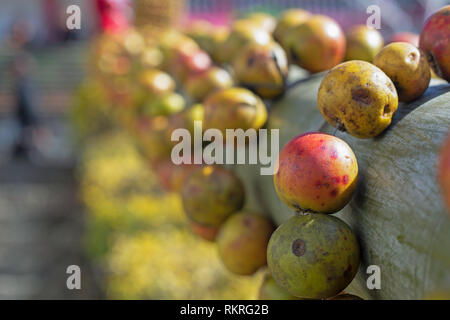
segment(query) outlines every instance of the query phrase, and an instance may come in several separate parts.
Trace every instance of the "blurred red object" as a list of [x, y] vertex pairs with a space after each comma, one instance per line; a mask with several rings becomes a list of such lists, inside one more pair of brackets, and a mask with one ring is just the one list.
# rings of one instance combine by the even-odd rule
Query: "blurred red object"
[[101, 30], [105, 32], [112, 33], [117, 33], [127, 29], [130, 25], [129, 13], [131, 6], [131, 0], [96, 0], [96, 3], [99, 16]]

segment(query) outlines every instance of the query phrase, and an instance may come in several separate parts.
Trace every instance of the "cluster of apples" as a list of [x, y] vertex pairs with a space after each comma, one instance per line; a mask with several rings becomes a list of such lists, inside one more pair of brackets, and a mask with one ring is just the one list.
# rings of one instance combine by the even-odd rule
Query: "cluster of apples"
[[[400, 102], [410, 102], [420, 97], [425, 92], [429, 85], [431, 76], [430, 65], [436, 74], [446, 80], [450, 81], [448, 72], [449, 64], [450, 45], [448, 41], [450, 20], [449, 16], [450, 6], [445, 6], [427, 19], [420, 36], [419, 47], [407, 42], [394, 42], [382, 48], [383, 40], [376, 30], [364, 30], [368, 27], [358, 27], [351, 30], [348, 41], [347, 58], [351, 60], [338, 65], [331, 70], [322, 81], [318, 94], [318, 107], [325, 119], [333, 126], [358, 138], [370, 138], [378, 135], [389, 126]], [[417, 41], [412, 35], [397, 35], [397, 38], [405, 37], [413, 43]], [[365, 32], [367, 38], [366, 45], [361, 47], [361, 38]]]
[[283, 147], [278, 157], [278, 170], [274, 177], [275, 190], [282, 201], [296, 210], [297, 214], [285, 222], [273, 233], [268, 246], [267, 256], [269, 269], [276, 282], [293, 296], [306, 299], [324, 299], [334, 297], [345, 289], [357, 273], [360, 262], [360, 249], [356, 236], [345, 222], [330, 215], [342, 209], [350, 200], [357, 184], [358, 166], [356, 156], [346, 142], [334, 136], [318, 132], [304, 134], [294, 138]]
[[[268, 265], [275, 282], [294, 296], [304, 298], [330, 298], [344, 290], [356, 274], [360, 263], [359, 245], [355, 235], [346, 223], [328, 214], [336, 213], [349, 202], [356, 187], [358, 172], [357, 160], [351, 148], [341, 139], [324, 133], [306, 133], [291, 140], [281, 150], [278, 160], [278, 171], [274, 176], [275, 190], [282, 201], [299, 213], [285, 222], [273, 233], [268, 246]], [[325, 119], [332, 125], [359, 138], [368, 138], [378, 135], [389, 125], [399, 101], [411, 101], [422, 95], [427, 88], [430, 80], [429, 59], [436, 73], [445, 78], [446, 61], [450, 48], [448, 43], [450, 23], [449, 19], [450, 5], [432, 15], [427, 21], [421, 35], [420, 45], [423, 51], [409, 43], [395, 42], [383, 48], [383, 41], [376, 30], [369, 31], [359, 26], [351, 30], [348, 36], [347, 58], [363, 57], [367, 60], [373, 60], [373, 64], [362, 60], [350, 60], [331, 69], [322, 81], [318, 94], [318, 106]], [[448, 199], [450, 154], [449, 140], [443, 148], [439, 167], [441, 184]], [[426, 44], [430, 36], [436, 39], [436, 34], [445, 39], [432, 48]], [[361, 36], [370, 32], [373, 42], [362, 46]]]
[[[314, 215], [314, 228], [318, 223], [324, 229], [308, 231], [303, 240], [295, 242], [302, 247], [301, 241], [308, 241], [308, 254], [314, 254], [313, 245], [324, 246], [329, 260], [336, 262], [341, 249], [350, 253], [343, 263], [335, 262], [334, 274], [329, 274], [328, 292], [320, 292], [311, 290], [311, 284], [318, 283], [313, 277], [321, 272], [320, 261], [310, 265], [310, 270], [302, 269], [312, 278], [300, 280], [305, 285], [299, 292], [286, 285], [279, 276], [283, 271], [275, 270], [272, 261], [278, 263], [283, 257], [270, 255], [271, 249], [285, 244], [276, 244], [278, 238], [287, 242], [291, 241], [281, 234], [295, 235], [294, 230], [277, 231], [272, 236], [273, 228], [271, 221], [261, 216], [238, 212], [242, 209], [244, 189], [232, 172], [217, 166], [208, 166], [197, 170], [186, 179], [181, 192], [185, 211], [196, 233], [207, 239], [217, 241], [220, 256], [226, 267], [234, 273], [244, 275], [252, 274], [269, 262], [270, 272], [266, 276], [261, 288], [260, 297], [267, 299], [330, 298], [342, 291], [355, 275], [359, 265], [359, 248], [356, 239], [348, 226], [340, 220], [323, 215]], [[302, 10], [290, 10], [282, 15], [278, 23], [270, 16], [263, 14], [255, 14], [233, 23], [229, 32], [218, 46], [211, 45], [217, 38], [213, 27], [204, 22], [194, 28], [191, 35], [213, 58], [219, 64], [227, 64], [232, 67], [234, 78], [241, 86], [250, 89], [260, 97], [266, 99], [274, 98], [284, 93], [289, 61], [313, 72], [325, 70], [341, 61], [345, 52], [341, 37], [334, 39], [335, 34], [324, 31], [330, 28], [342, 36], [339, 26], [332, 19], [322, 16], [314, 16]], [[327, 167], [334, 180], [329, 191], [328, 183], [322, 175], [325, 171], [316, 170], [308, 179], [322, 185], [312, 187], [318, 197], [320, 210], [331, 211], [340, 209], [347, 203], [356, 185], [357, 169], [356, 159], [350, 148], [341, 140], [323, 135], [315, 147], [308, 151], [312, 154], [328, 144], [329, 150], [320, 152], [325, 160], [330, 154], [338, 159]], [[235, 105], [242, 106], [236, 99], [236, 93], [249, 96], [250, 105], [262, 105], [258, 97], [250, 99], [250, 92], [243, 88], [221, 90], [209, 95], [204, 101], [204, 120], [207, 127], [214, 127], [223, 130], [227, 128], [257, 128], [264, 124], [266, 116], [260, 118], [257, 126], [236, 119]], [[294, 183], [285, 191], [294, 193], [308, 186], [301, 185], [301, 181], [308, 183], [300, 171], [281, 160], [278, 176], [290, 181], [280, 181], [279, 186]], [[307, 200], [308, 194], [304, 199], [286, 200], [297, 208], [308, 206], [301, 201]], [[332, 234], [340, 240], [333, 238], [325, 247], [317, 235], [317, 231], [325, 238]], [[302, 46], [292, 46], [288, 39], [300, 39], [305, 38], [306, 43]], [[322, 47], [318, 49], [313, 46], [314, 39], [325, 39]], [[297, 274], [294, 260], [282, 265], [290, 266], [292, 273]], [[311, 147], [310, 136], [303, 140], [306, 148]], [[311, 169], [317, 160], [313, 157], [309, 159]], [[326, 56], [330, 51], [335, 53], [331, 60]], [[287, 161], [295, 159], [286, 154]], [[323, 66], [323, 60], [331, 63]], [[338, 278], [345, 273], [345, 279]], [[312, 57], [308, 62], [305, 56]], [[235, 115], [229, 120], [229, 114]]]
[[[367, 28], [359, 25], [351, 30], [347, 38], [347, 59], [359, 59], [345, 62], [334, 67], [326, 76], [321, 83], [318, 94], [318, 107], [325, 119], [333, 126], [358, 138], [370, 138], [378, 135], [389, 126], [400, 102], [409, 102], [421, 97], [429, 85], [431, 76], [439, 77], [450, 82], [450, 6], [445, 6], [434, 13], [427, 19], [422, 29], [420, 36], [410, 33], [400, 33], [393, 36], [389, 45], [382, 47], [383, 41], [375, 29], [363, 31]], [[444, 142], [438, 166], [438, 178], [443, 191], [445, 204], [450, 208], [450, 186], [449, 152], [448, 142]], [[364, 33], [367, 41], [360, 41]]]
[[211, 55], [200, 47], [192, 38], [176, 30], [156, 31], [149, 28], [141, 30], [131, 29], [119, 34], [103, 35], [95, 44], [91, 60], [95, 76], [104, 86], [108, 94], [113, 113], [119, 124], [135, 137], [138, 147], [166, 190], [180, 193], [189, 225], [193, 232], [204, 239], [217, 242], [219, 254], [225, 266], [233, 273], [251, 275], [266, 264], [267, 243], [274, 227], [270, 219], [262, 215], [243, 211], [244, 199], [244, 188], [238, 177], [231, 171], [220, 165], [208, 166], [201, 165], [173, 164], [170, 157], [172, 148], [171, 133], [178, 128], [186, 128], [194, 135], [194, 120], [202, 120], [204, 128], [228, 129], [233, 128], [260, 128], [267, 120], [267, 111], [262, 99], [250, 90], [240, 87], [234, 87], [234, 80], [226, 69], [213, 64]]
[[270, 219], [260, 214], [243, 211], [245, 192], [241, 181], [232, 171], [221, 166], [215, 165], [213, 166], [205, 166], [195, 171], [186, 179], [181, 192], [183, 207], [193, 231], [204, 239], [217, 242], [219, 256], [225, 267], [234, 274], [243, 275], [250, 275], [254, 273], [266, 264], [266, 254], [268, 241], [275, 227]]
[[[318, 94], [318, 108], [330, 124], [359, 138], [368, 138], [378, 135], [389, 126], [400, 101], [410, 101], [422, 95], [430, 82], [430, 66], [438, 76], [449, 81], [449, 63], [448, 24], [450, 5], [443, 8], [428, 19], [420, 37], [419, 48], [407, 42], [394, 42], [383, 48], [384, 42], [378, 31], [357, 25], [345, 35], [338, 24], [331, 18], [297, 9], [286, 10], [277, 20], [269, 14], [257, 13], [235, 21], [228, 27], [215, 27], [206, 22], [197, 22], [185, 33], [175, 30], [156, 31], [151, 28], [131, 29], [117, 35], [105, 35], [99, 39], [92, 55], [95, 70], [107, 89], [119, 122], [133, 134], [139, 147], [167, 190], [180, 192], [187, 217], [193, 231], [205, 239], [217, 242], [220, 257], [228, 269], [236, 274], [250, 275], [268, 263], [270, 273], [261, 290], [275, 284], [281, 296], [316, 299], [335, 297], [349, 284], [356, 274], [360, 263], [359, 246], [355, 235], [346, 223], [328, 214], [337, 212], [349, 202], [356, 187], [358, 174], [357, 160], [351, 148], [341, 139], [322, 133], [307, 133], [294, 138], [280, 151], [278, 172], [274, 176], [274, 185], [280, 199], [300, 213], [287, 221], [274, 231], [272, 222], [264, 216], [242, 211], [245, 198], [243, 185], [232, 172], [222, 166], [174, 165], [170, 159], [172, 147], [171, 134], [175, 128], [186, 128], [193, 134], [195, 120], [202, 120], [204, 129], [259, 129], [267, 120], [266, 100], [280, 97], [288, 87], [287, 80], [289, 65], [294, 64], [312, 73], [331, 69], [322, 81]], [[443, 165], [446, 179], [441, 185], [448, 190], [448, 165]], [[448, 150], [442, 158], [448, 164]]]

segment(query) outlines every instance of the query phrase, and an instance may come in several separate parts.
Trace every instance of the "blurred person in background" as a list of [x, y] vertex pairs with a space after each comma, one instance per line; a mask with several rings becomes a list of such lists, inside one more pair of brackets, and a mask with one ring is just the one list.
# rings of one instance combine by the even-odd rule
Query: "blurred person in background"
[[13, 25], [10, 37], [10, 45], [13, 51], [13, 57], [10, 70], [13, 81], [13, 92], [15, 100], [15, 106], [14, 115], [19, 127], [19, 133], [12, 150], [13, 158], [18, 158], [29, 159], [30, 152], [34, 147], [37, 140], [46, 131], [40, 129], [36, 112], [36, 106], [35, 89], [32, 76], [34, 65], [34, 59], [28, 51], [26, 47], [30, 40], [28, 35], [27, 24], [23, 21], [19, 21]]

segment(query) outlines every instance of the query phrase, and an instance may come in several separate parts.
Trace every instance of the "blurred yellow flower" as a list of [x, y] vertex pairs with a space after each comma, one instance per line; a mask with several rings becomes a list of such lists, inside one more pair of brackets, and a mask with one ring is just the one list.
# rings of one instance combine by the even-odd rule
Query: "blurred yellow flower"
[[105, 266], [105, 279], [108, 298], [118, 299], [255, 299], [262, 279], [262, 271], [251, 277], [241, 277], [230, 274], [222, 265], [218, 257], [215, 244], [196, 237], [190, 230], [183, 211], [179, 195], [162, 191], [155, 176], [135, 148], [130, 138], [121, 131], [93, 138], [83, 152], [79, 167], [80, 194], [88, 213], [87, 219], [88, 227], [88, 250], [102, 253], [102, 262]]

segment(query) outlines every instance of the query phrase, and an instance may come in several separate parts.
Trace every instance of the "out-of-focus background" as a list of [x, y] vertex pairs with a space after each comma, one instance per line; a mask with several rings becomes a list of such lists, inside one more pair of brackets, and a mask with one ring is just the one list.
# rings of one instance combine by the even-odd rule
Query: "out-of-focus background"
[[[213, 244], [194, 237], [185, 224], [179, 197], [163, 191], [144, 159], [124, 132], [111, 130], [107, 116], [94, 118], [94, 127], [103, 127], [97, 122], [105, 120], [105, 129], [80, 145], [79, 133], [73, 129], [72, 123], [85, 118], [90, 108], [70, 108], [75, 104], [83, 104], [83, 97], [91, 95], [101, 104], [101, 92], [93, 90], [95, 83], [80, 84], [87, 71], [87, 56], [91, 41], [100, 31], [104, 21], [100, 21], [100, 1], [82, 0], [1, 0], [0, 5], [0, 299], [66, 299], [114, 298], [187, 299], [249, 299], [256, 298], [262, 272], [250, 277], [231, 276], [220, 264]], [[340, 23], [344, 30], [353, 25], [365, 23], [367, 16], [366, 9], [371, 3], [380, 6], [382, 17], [381, 32], [386, 39], [399, 30], [419, 33], [426, 16], [449, 2], [438, 0], [365, 1], [361, 0], [281, 0], [277, 1], [249, 0], [197, 0], [175, 1], [167, 0], [172, 18], [164, 23], [186, 25], [197, 19], [204, 19], [216, 25], [227, 25], [233, 19], [251, 12], [261, 11], [275, 15], [288, 8], [300, 7], [314, 13], [322, 13], [330, 16]], [[148, 10], [146, 0], [124, 1], [113, 1], [122, 15], [117, 20], [125, 19], [131, 23], [144, 24], [150, 19], [161, 22], [165, 5]], [[66, 286], [66, 268], [70, 265], [80, 265], [82, 272], [82, 290], [68, 290]], [[74, 4], [79, 5], [82, 13], [81, 30], [67, 30], [67, 7]], [[26, 108], [32, 108], [31, 116], [16, 111], [19, 98], [24, 98]], [[74, 90], [79, 93], [74, 101]]]

